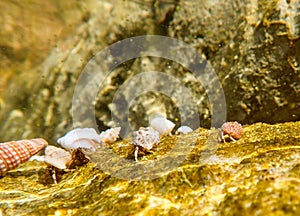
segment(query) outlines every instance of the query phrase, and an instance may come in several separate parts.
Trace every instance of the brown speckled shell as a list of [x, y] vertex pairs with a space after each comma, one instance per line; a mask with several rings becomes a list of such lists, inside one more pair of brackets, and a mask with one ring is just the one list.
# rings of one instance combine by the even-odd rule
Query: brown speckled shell
[[0, 143], [0, 176], [4, 175], [6, 172], [15, 168], [22, 163], [26, 161], [32, 156], [41, 150], [48, 145], [47, 141], [41, 138], [35, 138], [37, 139], [25, 140], [13, 141], [4, 143]]
[[242, 135], [243, 134], [243, 130], [242, 125], [235, 121], [236, 122], [227, 122], [222, 125], [221, 130], [223, 131], [223, 135], [229, 134], [228, 135], [231, 137], [235, 139], [239, 139]]

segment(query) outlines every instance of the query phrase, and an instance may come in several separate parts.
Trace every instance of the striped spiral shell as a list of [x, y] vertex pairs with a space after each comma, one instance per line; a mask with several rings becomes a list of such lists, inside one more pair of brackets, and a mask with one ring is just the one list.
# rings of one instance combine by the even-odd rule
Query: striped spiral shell
[[47, 141], [41, 138], [35, 138], [37, 139], [25, 140], [13, 141], [4, 143], [0, 143], [0, 176], [4, 175], [7, 171], [14, 169], [22, 163], [26, 161], [32, 156], [41, 150], [48, 145]]

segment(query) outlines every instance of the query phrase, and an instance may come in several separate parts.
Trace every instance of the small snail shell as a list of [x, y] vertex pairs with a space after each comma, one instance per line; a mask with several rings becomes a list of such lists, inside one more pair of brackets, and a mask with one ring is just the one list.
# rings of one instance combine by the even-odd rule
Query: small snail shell
[[243, 133], [243, 129], [241, 124], [236, 121], [234, 122], [227, 122], [222, 125], [220, 131], [220, 141], [225, 142], [226, 142], [226, 138], [227, 136], [230, 140], [235, 141], [238, 139], [240, 139]]
[[15, 168], [22, 163], [26, 161], [32, 156], [34, 155], [48, 145], [47, 141], [41, 138], [35, 138], [37, 139], [25, 140], [13, 141], [4, 143], [0, 143], [0, 176], [4, 175], [6, 172]]
[[175, 124], [171, 121], [167, 119], [164, 117], [160, 116], [156, 116], [150, 120], [150, 127], [151, 127], [157, 131], [159, 132], [160, 136], [164, 136], [170, 134], [175, 126]]
[[95, 151], [97, 144], [96, 142], [100, 143], [101, 141], [99, 134], [92, 128], [79, 128], [72, 130], [67, 133], [62, 137], [57, 140], [57, 144], [58, 143], [64, 148], [71, 151], [77, 148], [86, 148]]
[[152, 147], [156, 144], [160, 142], [160, 139], [159, 132], [154, 129], [151, 127], [143, 128], [142, 126], [139, 130], [134, 132], [133, 135], [133, 141], [132, 141], [134, 145], [142, 147], [148, 150], [152, 149]]
[[151, 127], [143, 128], [142, 126], [139, 130], [134, 132], [133, 135], [133, 139], [132, 141], [135, 146], [136, 146], [135, 149], [134, 153], [135, 161], [138, 161], [137, 156], [138, 158], [138, 152], [140, 147], [147, 151], [151, 150], [155, 144], [159, 143], [160, 141], [160, 133]]
[[59, 169], [65, 169], [67, 168], [67, 164], [70, 162], [72, 158], [70, 153], [63, 149], [62, 148], [58, 148], [50, 145], [46, 147], [45, 152], [45, 162]]
[[118, 139], [121, 128], [122, 127], [118, 127], [114, 128], [108, 129], [107, 130], [100, 133], [100, 140], [105, 143], [109, 143], [108, 144], [115, 142]]
[[190, 127], [186, 126], [181, 126], [177, 129], [176, 134], [185, 134], [189, 133], [193, 131]]

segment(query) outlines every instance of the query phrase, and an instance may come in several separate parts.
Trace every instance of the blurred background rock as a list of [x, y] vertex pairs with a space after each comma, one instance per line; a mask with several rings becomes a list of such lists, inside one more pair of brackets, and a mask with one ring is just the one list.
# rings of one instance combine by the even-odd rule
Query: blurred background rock
[[[196, 48], [200, 55], [210, 62], [218, 75], [226, 96], [228, 120], [236, 120], [244, 124], [259, 122], [273, 123], [300, 120], [300, 114], [300, 77], [299, 73], [300, 53], [300, 18], [298, 1], [275, 0], [271, 1], [255, 1], [251, 0], [241, 1], [188, 1], [166, 0], [140, 1], [112, 0], [108, 1], [89, 0], [85, 1], [32, 1], [24, 3], [20, 1], [1, 1], [0, 56], [1, 60], [0, 79], [0, 115], [1, 141], [42, 136], [52, 142], [73, 127], [71, 113], [73, 92], [78, 77], [89, 60], [102, 49], [117, 41], [138, 35], [157, 34], [176, 38], [185, 42]], [[211, 108], [203, 86], [182, 66], [166, 60], [149, 57], [144, 57], [127, 62], [115, 69], [100, 90], [95, 105], [96, 119], [100, 130], [112, 126], [112, 113], [119, 122], [127, 118], [112, 105], [114, 93], [124, 81], [142, 71], [161, 71], [174, 76], [192, 91], [197, 100], [196, 104], [187, 101], [186, 107], [198, 106], [201, 126], [210, 128]], [[150, 110], [158, 110], [180, 126], [178, 107], [168, 98], [156, 92], [139, 96], [130, 108], [129, 120], [133, 129], [147, 125]], [[185, 118], [189, 119], [194, 114], [189, 112]]]

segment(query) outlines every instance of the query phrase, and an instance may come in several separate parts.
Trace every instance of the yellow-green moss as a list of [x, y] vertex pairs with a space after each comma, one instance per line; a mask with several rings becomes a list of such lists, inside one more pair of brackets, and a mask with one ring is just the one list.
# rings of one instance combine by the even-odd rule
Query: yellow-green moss
[[[174, 145], [180, 139], [190, 142], [196, 140], [194, 147], [183, 162], [179, 166], [163, 172], [159, 170], [158, 178], [140, 181], [119, 179], [98, 169], [98, 165], [91, 162], [73, 171], [66, 173], [57, 185], [53, 184], [43, 185], [40, 179], [47, 167], [41, 162], [28, 162], [6, 174], [0, 181], [0, 211], [5, 215], [40, 215], [44, 214], [75, 215], [133, 215], [137, 214], [146, 215], [203, 215], [207, 214], [230, 215], [242, 214], [282, 215], [295, 215], [300, 212], [300, 121], [287, 123], [271, 125], [260, 123], [244, 126], [244, 136], [236, 142], [224, 143], [215, 143], [216, 147], [207, 142], [207, 138], [214, 140], [216, 130], [199, 129], [190, 134], [163, 138], [160, 144], [148, 154], [140, 157], [138, 163], [142, 164], [152, 160], [158, 160], [168, 153], [170, 157], [175, 158], [182, 154], [183, 149], [179, 148], [172, 152]], [[120, 141], [109, 146], [116, 154], [133, 161], [130, 155], [133, 149], [128, 139], [124, 142]]]

